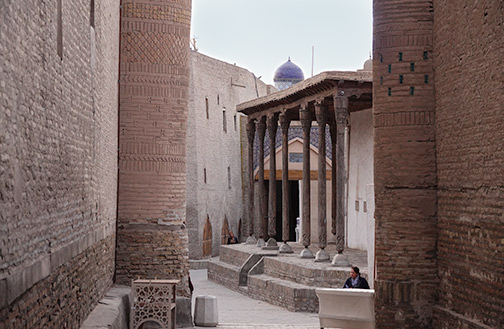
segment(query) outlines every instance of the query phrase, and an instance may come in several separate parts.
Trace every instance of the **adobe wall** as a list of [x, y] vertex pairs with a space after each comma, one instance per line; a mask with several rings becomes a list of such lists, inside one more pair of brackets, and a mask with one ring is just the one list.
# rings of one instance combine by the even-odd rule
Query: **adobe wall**
[[[61, 15], [58, 15], [58, 2], [11, 1], [3, 2], [0, 12], [0, 124], [0, 248], [0, 328], [53, 328], [78, 327], [113, 282], [117, 172], [117, 111], [118, 37], [119, 25], [118, 6], [96, 2], [93, 27], [90, 18], [90, 1], [61, 1]], [[58, 34], [62, 36], [58, 43]]]
[[503, 78], [504, 66], [503, 52], [504, 2], [497, 0], [470, 2], [463, 6], [446, 1], [434, 1], [434, 60], [436, 71], [436, 116], [438, 195], [438, 249], [440, 289], [438, 306], [435, 310], [435, 328], [504, 328], [504, 322], [504, 239], [504, 82]]
[[130, 284], [132, 278], [177, 278], [182, 280], [178, 288], [178, 295], [189, 297], [187, 278], [189, 269], [188, 258], [188, 242], [186, 224], [186, 138], [189, 83], [189, 44], [191, 9], [191, 0], [143, 1], [123, 0], [121, 13], [119, 141], [119, 169], [117, 241], [116, 258], [116, 283]]
[[[247, 145], [245, 129], [242, 125], [241, 115], [236, 112], [236, 105], [267, 94], [267, 85], [246, 69], [218, 60], [192, 50], [190, 54], [191, 71], [187, 137], [187, 221], [189, 237], [189, 255], [191, 259], [202, 259], [202, 251], [203, 229], [207, 215], [212, 225], [212, 255], [218, 255], [221, 242], [221, 232], [224, 216], [228, 219], [230, 228], [237, 236], [239, 219], [242, 219], [243, 230], [246, 228], [244, 214], [245, 209], [244, 179], [247, 173], [242, 166], [242, 155], [247, 156], [240, 146], [243, 131], [244, 144]], [[230, 177], [228, 177], [228, 166], [230, 171]], [[208, 119], [207, 116], [207, 101], [208, 103]], [[206, 183], [204, 175], [206, 169]]]
[[432, 328], [432, 307], [437, 297], [438, 280], [437, 263], [437, 215], [436, 170], [435, 99], [434, 95], [432, 37], [433, 21], [432, 2], [427, 0], [411, 0], [399, 2], [392, 0], [374, 0], [373, 97], [375, 211], [376, 227], [375, 245], [376, 269], [375, 286], [376, 292], [375, 309], [377, 328]]

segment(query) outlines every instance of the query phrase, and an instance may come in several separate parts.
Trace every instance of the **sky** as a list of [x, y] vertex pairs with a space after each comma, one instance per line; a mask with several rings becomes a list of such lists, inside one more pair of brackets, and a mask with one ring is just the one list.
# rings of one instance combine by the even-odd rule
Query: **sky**
[[339, 70], [343, 71], [360, 69], [372, 50], [372, 0], [192, 0], [191, 38], [195, 38], [197, 51], [212, 57], [247, 69], [268, 84], [273, 84], [274, 71], [289, 58], [302, 69], [306, 78], [311, 77], [312, 65], [312, 45], [314, 49], [314, 60], [313, 71], [314, 75], [324, 71]]

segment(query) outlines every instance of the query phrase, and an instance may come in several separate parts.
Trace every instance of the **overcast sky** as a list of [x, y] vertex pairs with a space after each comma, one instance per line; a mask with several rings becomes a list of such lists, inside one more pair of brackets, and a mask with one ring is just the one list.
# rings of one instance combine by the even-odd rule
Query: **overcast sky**
[[247, 69], [267, 83], [273, 84], [273, 76], [276, 69], [289, 58], [302, 69], [306, 78], [311, 77], [312, 47], [314, 45], [314, 74], [330, 70], [355, 70], [361, 68], [364, 61], [369, 58], [369, 54], [372, 49], [372, 0], [193, 0], [191, 37], [195, 37], [198, 50], [204, 54]]

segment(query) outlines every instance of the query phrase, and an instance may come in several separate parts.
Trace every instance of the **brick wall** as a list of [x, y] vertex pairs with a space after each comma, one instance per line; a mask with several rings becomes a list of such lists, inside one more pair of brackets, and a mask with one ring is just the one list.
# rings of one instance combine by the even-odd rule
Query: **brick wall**
[[399, 2], [394, 0], [374, 0], [373, 93], [374, 121], [374, 162], [376, 237], [375, 243], [376, 269], [377, 273], [375, 278], [376, 300], [375, 305], [377, 328], [432, 328], [432, 306], [436, 298], [437, 284], [436, 237], [436, 175], [433, 71], [432, 52], [432, 29], [433, 23], [432, 2], [425, 0], [408, 0]]
[[61, 15], [58, 15], [58, 1], [39, 2], [26, 0], [3, 3], [0, 13], [0, 182], [0, 327], [16, 328], [77, 327], [101, 297], [112, 281], [113, 268], [116, 207], [116, 196], [118, 36], [119, 20], [117, 5], [96, 3], [93, 25], [90, 19], [91, 12], [90, 1], [61, 1]]
[[436, 133], [437, 137], [439, 260], [440, 289], [438, 306], [435, 313], [435, 328], [504, 328], [504, 197], [504, 82], [503, 78], [504, 66], [503, 52], [504, 2], [497, 0], [489, 0], [464, 4], [447, 1], [435, 1], [434, 42], [436, 77]]
[[114, 269], [114, 251], [115, 235], [113, 234], [102, 240], [59, 267], [48, 276], [35, 284], [26, 291], [8, 307], [0, 310], [0, 327], [5, 329], [34, 328], [78, 328], [101, 298], [100, 296], [111, 286]]
[[[120, 111], [118, 217], [118, 231], [116, 281], [128, 285], [131, 279], [139, 276], [143, 278], [186, 278], [189, 268], [188, 260], [185, 200], [186, 186], [186, 138], [189, 73], [189, 40], [191, 9], [191, 0], [153, 1], [138, 1], [126, 0], [122, 2], [121, 18]], [[178, 288], [180, 294], [188, 296], [189, 291], [185, 280]]]

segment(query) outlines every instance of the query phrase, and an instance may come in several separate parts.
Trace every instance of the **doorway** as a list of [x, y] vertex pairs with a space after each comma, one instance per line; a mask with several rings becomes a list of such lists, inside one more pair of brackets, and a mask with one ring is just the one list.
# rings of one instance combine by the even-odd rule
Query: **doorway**
[[[289, 205], [289, 241], [295, 241], [296, 239], [295, 229], [296, 225], [296, 218], [300, 216], [299, 205], [299, 182], [296, 180], [292, 181], [288, 181]], [[277, 230], [275, 238], [278, 243], [282, 241], [282, 186], [282, 181], [277, 179], [276, 186], [276, 193], [277, 197], [276, 208], [276, 226]]]

